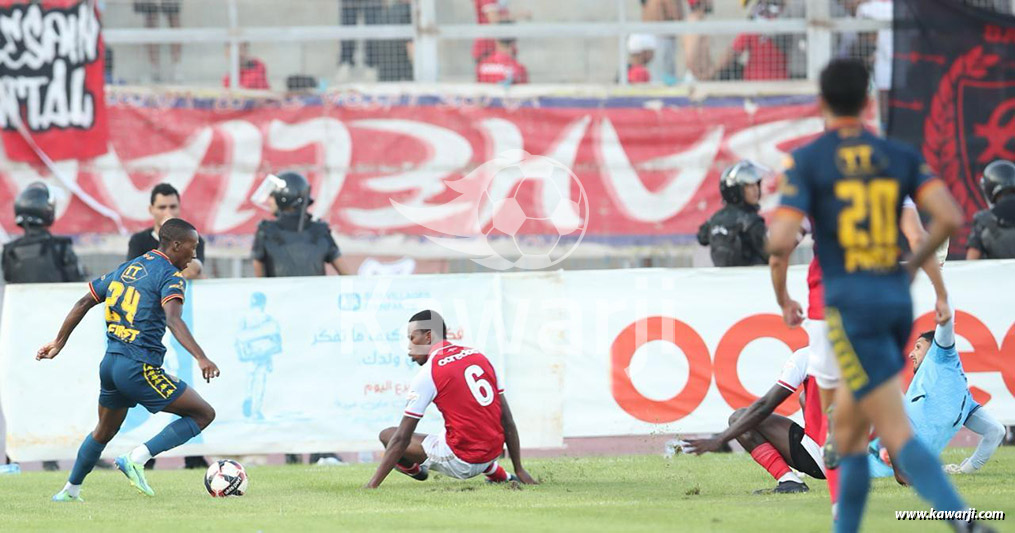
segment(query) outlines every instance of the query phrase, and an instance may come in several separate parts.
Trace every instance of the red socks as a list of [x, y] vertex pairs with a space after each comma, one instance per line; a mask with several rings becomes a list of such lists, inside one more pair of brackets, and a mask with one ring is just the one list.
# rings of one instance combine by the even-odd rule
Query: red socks
[[[825, 472], [829, 490], [830, 500], [833, 506], [838, 502], [838, 469], [827, 469], [827, 467]], [[830, 422], [829, 418], [826, 414], [821, 417], [822, 422], [818, 436], [820, 440], [817, 444], [823, 447], [826, 443], [828, 435], [828, 429]]]
[[401, 472], [411, 476], [417, 474], [421, 471], [421, 467], [418, 463], [414, 463], [411, 467], [405, 467], [401, 465], [396, 463], [395, 467]]
[[509, 478], [508, 474], [505, 469], [495, 462], [484, 473], [489, 480], [493, 482], [499, 483], [507, 481]]
[[753, 450], [749, 453], [755, 461], [772, 475], [777, 481], [792, 470], [772, 444], [766, 442]]
[[836, 504], [838, 500], [838, 468], [826, 470], [826, 478], [828, 485], [831, 503]]

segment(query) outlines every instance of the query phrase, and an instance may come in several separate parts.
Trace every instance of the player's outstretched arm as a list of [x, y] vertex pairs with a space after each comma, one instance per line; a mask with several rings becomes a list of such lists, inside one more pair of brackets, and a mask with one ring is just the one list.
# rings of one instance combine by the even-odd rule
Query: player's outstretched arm
[[515, 474], [523, 484], [539, 484], [523, 467], [521, 457], [519, 434], [505, 396], [502, 392], [500, 398], [502, 414], [501, 420], [505, 438], [505, 441]]
[[1006, 432], [1005, 427], [982, 408], [972, 412], [964, 422], [964, 426], [982, 437], [974, 452], [971, 456], [962, 462], [958, 469], [962, 473], [973, 473], [983, 467], [1000, 445], [1004, 438]]
[[365, 486], [365, 488], [372, 489], [378, 488], [380, 485], [402, 457], [411, 442], [412, 437], [419, 422], [418, 418], [407, 416], [403, 416], [402, 420], [394, 434], [388, 442], [385, 452], [379, 465], [373, 476]]
[[173, 298], [163, 305], [166, 314], [167, 326], [178, 341], [197, 361], [202, 372], [202, 377], [209, 383], [211, 379], [219, 376], [220, 372], [216, 365], [209, 359], [193, 337], [182, 317], [182, 311], [183, 305], [181, 300]]
[[755, 427], [762, 421], [773, 413], [778, 406], [793, 393], [781, 385], [776, 384], [763, 397], [758, 399], [748, 407], [746, 413], [719, 435], [708, 439], [688, 439], [685, 448], [686, 452], [698, 455], [709, 452], [714, 452], [731, 440]]
[[[935, 311], [938, 324], [943, 324], [951, 318], [951, 310], [947, 304], [948, 296], [946, 287], [944, 283], [939, 262], [936, 255], [925, 261], [921, 267], [930, 280], [935, 291], [936, 299]], [[900, 228], [907, 240], [911, 250], [917, 250], [922, 243], [927, 239], [927, 234], [923, 227], [916, 209], [903, 207], [900, 223]]]
[[56, 339], [48, 343], [38, 350], [36, 357], [37, 360], [50, 359], [55, 358], [65, 345], [70, 336], [73, 331], [90, 309], [98, 303], [90, 292], [78, 300], [71, 309], [64, 321], [57, 335]]
[[912, 276], [917, 267], [923, 265], [933, 256], [940, 245], [954, 233], [963, 223], [963, 214], [944, 184], [924, 186], [923, 194], [919, 195], [917, 199], [919, 207], [930, 214], [932, 218], [928, 230], [928, 236], [913, 253], [913, 255], [907, 264], [907, 268]]
[[928, 355], [933, 357], [938, 362], [946, 362], [950, 359], [954, 360], [959, 357], [957, 349], [955, 347], [955, 335], [954, 331], [955, 323], [953, 312], [947, 301], [945, 301], [945, 308], [948, 317], [946, 321], [936, 326], [933, 341], [940, 349], [928, 353]]

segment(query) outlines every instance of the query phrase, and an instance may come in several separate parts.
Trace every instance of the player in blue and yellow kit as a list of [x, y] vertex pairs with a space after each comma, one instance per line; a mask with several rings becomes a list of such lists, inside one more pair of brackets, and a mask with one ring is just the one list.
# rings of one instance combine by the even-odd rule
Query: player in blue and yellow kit
[[105, 446], [117, 433], [130, 407], [140, 404], [153, 413], [165, 411], [181, 416], [152, 439], [115, 460], [116, 465], [139, 491], [153, 497], [154, 492], [146, 481], [143, 465], [153, 456], [187, 442], [211, 423], [215, 416], [213, 408], [184, 382], [163, 372], [161, 367], [166, 349], [161, 342], [167, 326], [181, 345], [195, 357], [206, 381], [219, 375], [219, 369], [205, 356], [181, 317], [186, 283], [180, 272], [197, 256], [198, 233], [192, 225], [180, 219], [170, 219], [161, 226], [159, 248], [122, 264], [114, 271], [90, 282], [89, 292], [76, 303], [66, 318], [55, 340], [42, 347], [36, 355], [37, 360], [52, 359], [60, 353], [72, 332], [89, 310], [104, 301], [107, 338], [107, 351], [100, 365], [99, 421], [93, 432], [86, 437], [80, 448], [65, 488], [53, 497], [53, 501], [81, 501], [80, 488], [84, 479], [96, 464]]
[[[826, 67], [820, 76], [820, 104], [828, 122], [825, 134], [792, 153], [781, 183], [782, 201], [771, 226], [769, 245], [772, 256], [785, 258], [793, 250], [802, 220], [809, 215], [813, 221], [818, 260], [824, 274], [828, 337], [841, 368], [842, 382], [836, 393], [833, 423], [835, 441], [840, 455], [840, 496], [835, 531], [858, 531], [869, 488], [869, 473], [866, 452], [868, 432], [871, 424], [919, 494], [941, 511], [961, 511], [965, 505], [944, 474], [937, 458], [915, 436], [904, 411], [898, 375], [904, 364], [903, 351], [912, 327], [912, 305], [909, 286], [913, 274], [962, 222], [962, 214], [942, 182], [934, 178], [915, 150], [865, 131], [859, 118], [867, 103], [869, 76], [863, 64], [855, 60], [835, 60]], [[899, 223], [903, 200], [908, 195], [932, 217], [929, 234], [903, 269], [899, 262], [901, 257]], [[951, 316], [946, 301], [936, 305], [939, 324]]]

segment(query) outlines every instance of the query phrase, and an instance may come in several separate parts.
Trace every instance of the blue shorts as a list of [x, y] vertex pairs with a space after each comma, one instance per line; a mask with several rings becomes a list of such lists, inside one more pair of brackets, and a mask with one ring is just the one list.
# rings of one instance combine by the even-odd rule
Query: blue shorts
[[904, 351], [912, 329], [912, 306], [906, 303], [872, 305], [826, 306], [826, 320], [828, 328], [828, 338], [840, 367], [843, 382], [848, 386], [856, 399], [860, 399], [875, 388], [894, 377], [903, 369], [905, 361]]
[[187, 384], [175, 377], [165, 373], [161, 367], [157, 367], [117, 354], [107, 353], [100, 365], [100, 382], [101, 386], [99, 404], [104, 407], [112, 409], [127, 408], [140, 404], [152, 413], [160, 412], [184, 393], [187, 388]]

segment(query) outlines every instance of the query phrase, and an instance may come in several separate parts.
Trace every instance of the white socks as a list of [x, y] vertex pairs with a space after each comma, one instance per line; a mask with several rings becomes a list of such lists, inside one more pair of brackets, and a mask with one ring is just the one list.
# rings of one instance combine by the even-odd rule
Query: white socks
[[132, 451], [129, 456], [131, 461], [135, 463], [143, 465], [149, 461], [152, 457], [152, 455], [148, 449], [144, 444], [141, 444]]
[[791, 471], [781, 476], [777, 481], [780, 483], [787, 481], [792, 481], [798, 483], [802, 483], [802, 480], [798, 477], [796, 473]]
[[65, 486], [64, 489], [69, 495], [73, 497], [77, 497], [80, 495], [81, 485], [74, 485], [68, 482]]

